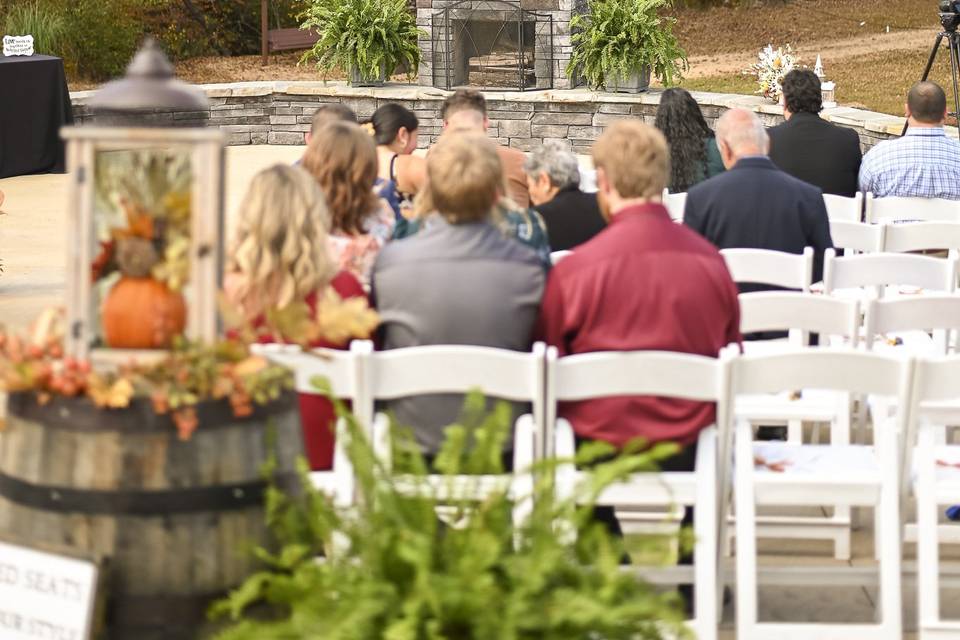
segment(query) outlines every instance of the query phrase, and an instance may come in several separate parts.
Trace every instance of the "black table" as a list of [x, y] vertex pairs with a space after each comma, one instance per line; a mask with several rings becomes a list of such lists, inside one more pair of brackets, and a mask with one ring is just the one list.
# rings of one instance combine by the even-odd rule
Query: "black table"
[[65, 171], [64, 146], [59, 134], [60, 128], [73, 122], [71, 103], [66, 81], [62, 59], [44, 55], [24, 57], [7, 57], [0, 55], [0, 178], [36, 173], [61, 172]]

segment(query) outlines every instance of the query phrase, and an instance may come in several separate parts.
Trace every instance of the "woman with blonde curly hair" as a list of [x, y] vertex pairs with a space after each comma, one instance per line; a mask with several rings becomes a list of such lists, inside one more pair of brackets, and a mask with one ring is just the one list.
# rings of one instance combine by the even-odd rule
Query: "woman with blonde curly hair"
[[331, 215], [330, 235], [328, 245], [338, 266], [356, 275], [364, 284], [368, 284], [375, 259], [381, 248], [392, 236], [395, 220], [390, 206], [373, 192], [378, 172], [378, 162], [375, 144], [369, 134], [357, 125], [341, 122], [333, 122], [324, 126], [313, 135], [301, 165], [316, 179], [324, 193]]
[[[338, 270], [327, 245], [330, 215], [322, 192], [314, 179], [302, 169], [285, 165], [276, 165], [257, 174], [252, 180], [240, 211], [232, 249], [229, 256], [224, 288], [227, 300], [235, 305], [258, 332], [257, 340], [261, 342], [283, 341], [285, 336], [270, 336], [266, 318], [267, 311], [285, 308], [294, 303], [306, 303], [313, 312], [328, 286], [342, 298], [367, 297], [360, 283], [351, 273]], [[305, 449], [312, 470], [332, 468], [334, 408], [326, 398], [311, 394], [299, 396]], [[344, 348], [348, 345], [316, 342], [313, 347]]]

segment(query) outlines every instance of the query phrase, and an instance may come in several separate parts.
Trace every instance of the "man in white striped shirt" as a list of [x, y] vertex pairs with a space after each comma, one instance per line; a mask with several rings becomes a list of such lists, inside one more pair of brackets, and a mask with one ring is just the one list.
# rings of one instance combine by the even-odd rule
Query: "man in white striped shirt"
[[945, 135], [944, 124], [947, 115], [946, 98], [943, 89], [933, 82], [920, 82], [913, 86], [908, 95], [906, 110], [909, 125], [906, 135], [901, 138], [882, 142], [869, 151], [864, 158], [860, 172], [860, 187], [862, 192], [871, 192], [877, 197], [912, 197], [960, 200], [960, 142]]

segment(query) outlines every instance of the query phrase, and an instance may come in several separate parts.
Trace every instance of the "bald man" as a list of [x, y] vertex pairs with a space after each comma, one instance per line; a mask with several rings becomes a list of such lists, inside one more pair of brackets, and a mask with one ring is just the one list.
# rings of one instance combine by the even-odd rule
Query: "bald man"
[[[717, 122], [716, 137], [723, 162], [728, 171], [697, 185], [688, 192], [683, 222], [720, 248], [759, 248], [799, 254], [808, 246], [815, 250], [814, 281], [821, 279], [824, 251], [833, 246], [826, 209], [820, 189], [796, 179], [777, 168], [767, 156], [769, 149], [769, 138], [760, 120], [754, 113], [741, 109], [733, 109], [726, 112]], [[761, 290], [768, 287], [748, 284], [740, 286], [740, 292]]]

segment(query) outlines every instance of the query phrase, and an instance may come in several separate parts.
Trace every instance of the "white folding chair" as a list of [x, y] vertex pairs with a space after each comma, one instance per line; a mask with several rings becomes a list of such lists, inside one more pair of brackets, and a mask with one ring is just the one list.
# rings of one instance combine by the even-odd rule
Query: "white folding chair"
[[[554, 347], [547, 354], [548, 381], [547, 407], [555, 408], [558, 401], [580, 401], [614, 396], [648, 395], [717, 403], [716, 424], [701, 431], [698, 442], [695, 471], [689, 472], [636, 473], [623, 482], [607, 488], [597, 499], [597, 504], [617, 508], [693, 506], [695, 539], [693, 575], [681, 568], [666, 572], [642, 571], [648, 579], [671, 583], [693, 583], [695, 617], [688, 623], [701, 640], [716, 639], [720, 615], [719, 540], [722, 533], [719, 514], [725, 512], [726, 482], [729, 456], [728, 403], [729, 395], [728, 376], [730, 357], [726, 352], [717, 359], [688, 354], [661, 352], [610, 352], [581, 354], [558, 359]], [[575, 496], [577, 487], [588, 478], [590, 471], [578, 471], [571, 462], [557, 469], [557, 492], [562, 499]], [[575, 439], [570, 423], [560, 418], [555, 425], [556, 453], [560, 459], [571, 460], [575, 453]]]
[[802, 254], [797, 254], [761, 249], [734, 248], [720, 250], [735, 283], [754, 283], [799, 290], [805, 292], [809, 291], [812, 283], [814, 254], [812, 247], [807, 247]]
[[[299, 345], [277, 344], [251, 345], [251, 351], [292, 370], [295, 377], [295, 387], [298, 393], [320, 395], [321, 391], [314, 385], [314, 378], [322, 378], [329, 384], [330, 390], [334, 396], [351, 402], [361, 428], [369, 429], [372, 414], [364, 412], [368, 404], [364, 382], [363, 365], [365, 356], [372, 352], [372, 343], [368, 341], [354, 341], [350, 351], [327, 349], [303, 350]], [[348, 435], [342, 421], [337, 421], [333, 470], [311, 472], [310, 479], [314, 487], [332, 497], [338, 506], [348, 506], [353, 503], [355, 495], [355, 480], [352, 465], [345, 453], [344, 444]], [[371, 437], [368, 430], [366, 436]]]
[[823, 292], [828, 295], [866, 299], [918, 293], [926, 291], [951, 293], [955, 290], [957, 273], [957, 258], [939, 258], [909, 254], [882, 253], [837, 257], [834, 250], [828, 249], [825, 254]]
[[863, 193], [857, 192], [854, 197], [847, 197], [830, 194], [823, 195], [829, 221], [861, 222], [863, 209]]
[[868, 224], [857, 221], [829, 220], [830, 231], [834, 247], [855, 253], [875, 253], [883, 250], [886, 225]]
[[[741, 334], [763, 331], [790, 331], [790, 337], [784, 341], [744, 341], [744, 352], [748, 355], [785, 353], [806, 347], [808, 333], [819, 333], [819, 345], [844, 345], [855, 348], [858, 344], [860, 320], [859, 303], [855, 300], [846, 300], [793, 292], [761, 292], [740, 294]], [[774, 394], [741, 395], [735, 401], [735, 416], [756, 426], [787, 424], [788, 442], [802, 444], [804, 423], [814, 423], [815, 441], [819, 441], [820, 425], [829, 424], [830, 443], [845, 445], [851, 442], [851, 399], [849, 394], [830, 391], [809, 390], [799, 396], [791, 391]], [[843, 560], [850, 559], [851, 541], [851, 524], [850, 509], [843, 505], [831, 505], [834, 511], [830, 516], [764, 515], [758, 517], [758, 536], [783, 539], [814, 539], [829, 540], [833, 546], [834, 557]]]
[[885, 223], [897, 221], [927, 221], [960, 222], [960, 201], [939, 199], [891, 197], [877, 198], [869, 192], [866, 197], [866, 211], [865, 222], [870, 223]]
[[[428, 491], [441, 502], [482, 500], [496, 491], [509, 490], [515, 500], [514, 517], [516, 523], [524, 522], [532, 507], [533, 480], [531, 466], [543, 447], [542, 438], [545, 415], [545, 345], [538, 342], [530, 353], [476, 346], [450, 345], [433, 345], [383, 351], [370, 354], [364, 373], [368, 391], [365, 398], [372, 413], [374, 403], [425, 394], [463, 394], [476, 390], [481, 391], [486, 397], [532, 404], [532, 415], [521, 416], [514, 426], [514, 472], [501, 474], [444, 476], [431, 474], [423, 481], [417, 478], [396, 476], [394, 480], [401, 491], [417, 492]], [[387, 417], [380, 413], [374, 420], [374, 446], [378, 457], [387, 468], [391, 468], [390, 426]]]
[[[897, 413], [896, 422], [877, 425], [877, 445], [801, 445], [771, 442], [755, 443], [750, 425], [745, 421], [736, 422], [735, 496], [736, 504], [737, 640], [756, 640], [810, 638], [821, 640], [867, 639], [902, 640], [898, 432], [903, 432], [908, 417], [906, 410]], [[762, 506], [814, 506], [825, 503], [877, 507], [883, 529], [878, 534], [880, 553], [880, 620], [879, 624], [761, 623], [758, 619], [756, 507]], [[908, 407], [913, 361], [859, 352], [828, 349], [772, 356], [745, 356], [732, 362], [732, 387], [734, 394], [780, 393], [788, 390], [822, 389], [859, 394], [896, 396], [900, 407]], [[826, 584], [833, 583], [829, 574], [823, 577]]]
[[663, 193], [662, 202], [667, 209], [672, 220], [679, 223], [683, 222], [687, 193], [670, 193], [668, 189], [664, 189]]
[[572, 251], [568, 250], [558, 250], [560, 251], [555, 251], [550, 254], [551, 264], [554, 265], [558, 264], [561, 261], [568, 256], [572, 254]]
[[896, 253], [939, 250], [949, 250], [951, 256], [957, 256], [960, 249], [960, 221], [956, 222], [914, 222], [885, 225], [884, 244], [882, 251]]
[[919, 640], [935, 640], [945, 638], [960, 638], [960, 622], [943, 620], [940, 609], [940, 544], [945, 541], [944, 533], [954, 533], [954, 538], [948, 542], [956, 543], [957, 524], [938, 524], [938, 513], [943, 506], [960, 504], [960, 446], [949, 446], [937, 441], [943, 426], [956, 423], [960, 401], [960, 357], [917, 361], [911, 411], [911, 429], [908, 433], [904, 464], [908, 488], [912, 490], [917, 506], [917, 525], [916, 530], [917, 550], [918, 624]]

